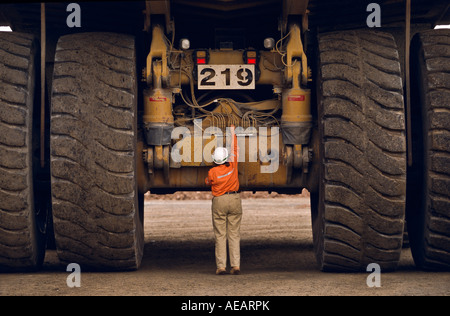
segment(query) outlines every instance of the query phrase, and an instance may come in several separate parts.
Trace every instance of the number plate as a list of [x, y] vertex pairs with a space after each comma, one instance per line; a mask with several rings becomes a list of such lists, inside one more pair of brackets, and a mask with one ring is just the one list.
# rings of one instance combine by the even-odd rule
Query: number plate
[[198, 65], [198, 89], [203, 90], [210, 89], [208, 90], [223, 89], [255, 89], [255, 65]]

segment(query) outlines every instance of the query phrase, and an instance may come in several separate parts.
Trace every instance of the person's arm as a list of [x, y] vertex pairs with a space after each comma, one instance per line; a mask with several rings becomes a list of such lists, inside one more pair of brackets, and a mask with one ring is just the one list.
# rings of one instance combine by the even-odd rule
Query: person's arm
[[205, 179], [205, 181], [206, 185], [211, 186], [212, 186], [212, 177], [210, 171], [208, 171], [208, 175]]
[[232, 157], [231, 160], [231, 162], [237, 162], [238, 160], [238, 147], [237, 136], [235, 133], [235, 126], [231, 124], [230, 129], [232, 138], [231, 145], [231, 149], [232, 151], [230, 156]]

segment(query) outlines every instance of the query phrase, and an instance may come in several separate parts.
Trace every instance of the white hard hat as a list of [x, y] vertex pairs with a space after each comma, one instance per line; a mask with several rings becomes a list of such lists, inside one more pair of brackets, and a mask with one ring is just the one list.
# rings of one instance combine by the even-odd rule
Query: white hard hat
[[228, 158], [228, 151], [226, 148], [222, 147], [217, 147], [215, 150], [213, 155], [212, 156], [213, 160], [216, 164], [220, 165], [226, 162]]

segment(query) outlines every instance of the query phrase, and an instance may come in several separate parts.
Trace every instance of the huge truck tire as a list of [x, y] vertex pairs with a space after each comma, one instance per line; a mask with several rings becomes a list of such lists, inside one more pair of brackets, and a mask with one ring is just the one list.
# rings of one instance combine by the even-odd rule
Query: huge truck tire
[[369, 263], [378, 263], [382, 271], [395, 269], [400, 257], [404, 226], [406, 183], [406, 145], [404, 107], [399, 57], [395, 42], [390, 34], [368, 31], [346, 31], [319, 35], [318, 98], [318, 122], [320, 141], [319, 158], [321, 162], [318, 192], [311, 194], [313, 237], [315, 253], [320, 269], [326, 271], [365, 271]]
[[57, 252], [61, 261], [79, 263], [82, 268], [108, 270], [133, 270], [139, 267], [143, 254], [144, 241], [143, 232], [143, 195], [138, 193], [137, 184], [136, 163], [140, 156], [137, 152], [137, 84], [135, 42], [133, 37], [124, 35], [107, 33], [82, 33], [63, 36], [58, 41], [55, 58], [51, 111], [51, 179], [54, 228]]
[[34, 101], [40, 99], [34, 95], [40, 90], [36, 84], [38, 43], [34, 39], [32, 35], [17, 33], [0, 33], [0, 270], [19, 270], [38, 269], [42, 264], [45, 252], [45, 239], [46, 214], [37, 212], [34, 190], [33, 175], [37, 166], [33, 162], [33, 153], [36, 149], [36, 142], [39, 138], [39, 129], [36, 130], [36, 121], [34, 117], [35, 104], [40, 104]]
[[415, 35], [411, 48], [411, 93], [412, 118], [413, 144], [413, 165], [410, 169], [408, 180], [407, 222], [412, 254], [417, 266], [428, 269], [450, 269], [450, 263], [450, 61], [450, 30], [432, 30]]

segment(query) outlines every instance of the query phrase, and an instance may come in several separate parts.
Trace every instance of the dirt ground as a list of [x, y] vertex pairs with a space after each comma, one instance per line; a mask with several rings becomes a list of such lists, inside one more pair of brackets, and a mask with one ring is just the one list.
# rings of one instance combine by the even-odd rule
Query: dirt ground
[[326, 273], [318, 271], [313, 253], [309, 200], [306, 193], [302, 195], [279, 198], [275, 195], [256, 198], [244, 197], [243, 204], [244, 214], [241, 231], [241, 263], [242, 275], [236, 275], [215, 276], [214, 243], [210, 211], [211, 201], [206, 195], [197, 200], [185, 196], [177, 200], [161, 200], [148, 197], [145, 204], [145, 251], [141, 269], [133, 272], [108, 273], [84, 272], [81, 266], [81, 287], [68, 288], [66, 280], [70, 273], [66, 271], [66, 267], [59, 263], [55, 251], [48, 251], [42, 271], [31, 273], [0, 274], [0, 295], [89, 295], [204, 296], [282, 296], [317, 295], [450, 295], [450, 272], [424, 272], [415, 268], [409, 249], [403, 250], [398, 271], [380, 274], [381, 287], [368, 287], [366, 281], [370, 273]]

